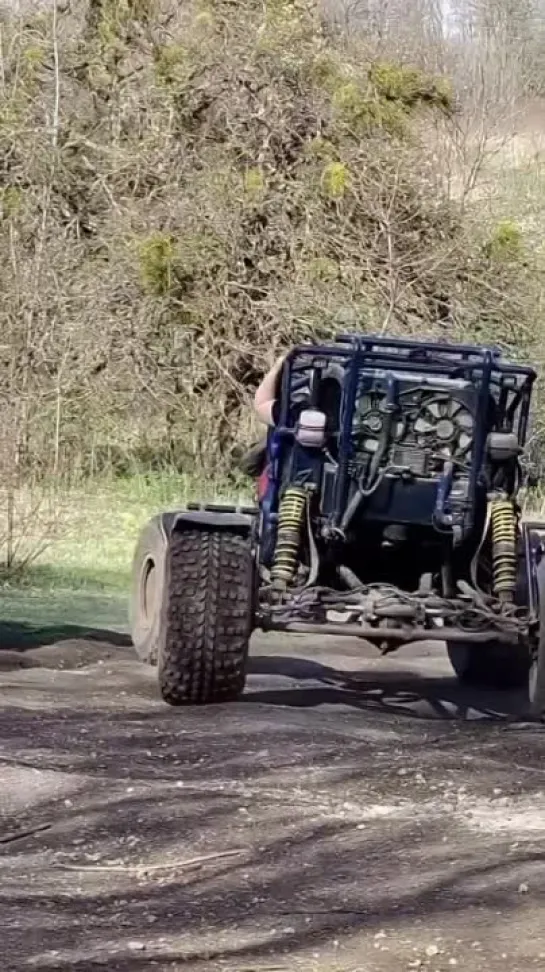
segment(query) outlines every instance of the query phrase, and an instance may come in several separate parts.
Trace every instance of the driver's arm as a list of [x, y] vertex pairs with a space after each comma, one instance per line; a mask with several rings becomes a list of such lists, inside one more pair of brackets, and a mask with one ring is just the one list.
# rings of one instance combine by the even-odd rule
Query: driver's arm
[[275, 406], [278, 398], [278, 394], [281, 370], [287, 355], [282, 355], [276, 362], [264, 378], [256, 391], [254, 399], [254, 406], [257, 414], [260, 420], [267, 425], [271, 426], [275, 426]]

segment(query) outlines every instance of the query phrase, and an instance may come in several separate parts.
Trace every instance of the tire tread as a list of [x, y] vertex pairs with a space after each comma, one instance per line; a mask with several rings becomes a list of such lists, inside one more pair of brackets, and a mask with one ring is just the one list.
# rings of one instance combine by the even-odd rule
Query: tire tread
[[233, 700], [241, 694], [245, 685], [249, 638], [251, 630], [252, 557], [250, 539], [224, 530], [213, 531], [196, 528], [172, 533], [169, 546], [159, 657], [159, 679], [161, 695], [171, 705], [200, 705]]

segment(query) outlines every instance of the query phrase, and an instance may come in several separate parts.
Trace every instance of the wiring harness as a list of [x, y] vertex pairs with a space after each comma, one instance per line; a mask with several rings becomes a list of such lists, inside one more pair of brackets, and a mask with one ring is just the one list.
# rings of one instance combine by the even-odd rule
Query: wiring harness
[[268, 587], [262, 588], [262, 598], [271, 623], [281, 626], [292, 621], [306, 621], [319, 624], [328, 620], [334, 612], [339, 623], [379, 624], [387, 620], [401, 625], [436, 628], [438, 623], [467, 632], [496, 631], [516, 637], [523, 635], [529, 628], [528, 610], [512, 603], [500, 602], [479, 592], [463, 581], [458, 584], [460, 596], [456, 598], [446, 598], [430, 593], [420, 591], [409, 593], [392, 586], [376, 584], [361, 585], [346, 592], [324, 587], [309, 587], [293, 588], [281, 594]]

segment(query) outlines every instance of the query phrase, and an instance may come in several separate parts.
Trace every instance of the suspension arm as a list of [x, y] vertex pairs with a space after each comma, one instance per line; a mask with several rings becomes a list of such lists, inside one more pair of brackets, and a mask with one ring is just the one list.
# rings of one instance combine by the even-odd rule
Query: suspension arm
[[462, 628], [388, 627], [330, 622], [318, 623], [294, 621], [285, 621], [260, 618], [257, 625], [267, 631], [283, 631], [296, 633], [322, 635], [342, 635], [364, 639], [372, 642], [391, 641], [407, 643], [421, 641], [451, 641], [458, 640], [473, 644], [486, 643], [491, 641], [516, 644], [519, 639], [516, 632], [504, 632], [493, 630], [474, 632]]

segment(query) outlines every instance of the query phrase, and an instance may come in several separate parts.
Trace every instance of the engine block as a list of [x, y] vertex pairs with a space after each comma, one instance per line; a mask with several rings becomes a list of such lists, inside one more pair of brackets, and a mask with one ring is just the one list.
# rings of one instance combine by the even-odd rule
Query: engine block
[[[406, 469], [418, 477], [434, 477], [442, 471], [445, 461], [451, 461], [459, 472], [467, 469], [470, 463], [477, 404], [475, 390], [470, 383], [457, 380], [434, 385], [415, 381], [399, 376], [395, 401], [389, 403], [386, 390], [379, 379], [370, 382], [366, 376], [361, 383], [356, 399], [352, 426], [355, 464], [359, 470], [370, 464], [373, 456], [383, 446], [382, 452], [379, 468]], [[385, 431], [390, 410], [392, 414], [389, 431]], [[388, 441], [380, 443], [385, 435]]]

